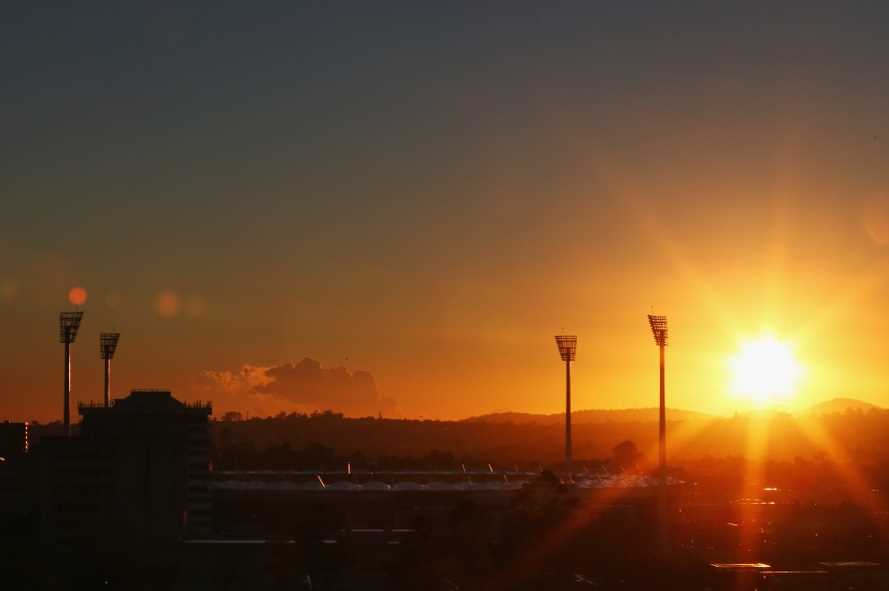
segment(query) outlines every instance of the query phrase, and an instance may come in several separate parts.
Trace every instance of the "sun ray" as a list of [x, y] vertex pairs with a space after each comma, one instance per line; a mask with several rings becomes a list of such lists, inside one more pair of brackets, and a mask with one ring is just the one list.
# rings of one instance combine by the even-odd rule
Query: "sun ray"
[[838, 443], [820, 423], [820, 417], [801, 417], [797, 422], [803, 435], [815, 446], [826, 454], [841, 477], [843, 487], [854, 501], [874, 514], [884, 513], [888, 509], [885, 500], [874, 494], [874, 484], [858, 471], [853, 460], [842, 445]]
[[674, 279], [689, 286], [688, 293], [697, 300], [700, 307], [708, 311], [722, 333], [726, 336], [732, 336], [737, 332], [732, 312], [724, 302], [729, 301], [717, 289], [713, 282], [707, 280], [704, 275], [696, 269], [675, 238], [670, 238], [674, 233], [668, 232], [660, 218], [651, 214], [651, 204], [644, 202], [639, 196], [648, 193], [647, 188], [632, 181], [621, 181], [613, 171], [594, 163], [597, 178], [603, 179], [603, 183], [612, 189], [611, 193], [617, 201], [623, 204], [632, 216], [631, 220], [644, 238], [654, 246], [656, 251], [664, 255], [673, 269]]
[[763, 484], [763, 462], [768, 452], [768, 424], [764, 417], [751, 416], [747, 422], [747, 437], [744, 464], [745, 469], [742, 498], [737, 500], [737, 507], [740, 513], [738, 559], [745, 562], [760, 562], [760, 543], [762, 534], [763, 506], [759, 500]]
[[[588, 525], [605, 510], [620, 502], [623, 497], [633, 493], [632, 489], [608, 488], [595, 491], [576, 509], [570, 513], [566, 519], [548, 532], [539, 543], [528, 549], [515, 563], [514, 568], [507, 572], [501, 573], [486, 584], [487, 589], [508, 589], [513, 587], [539, 571], [549, 558], [555, 554], [570, 538], [573, 533]], [[693, 442], [696, 436], [711, 422], [710, 420], [696, 421], [687, 420], [668, 424], [668, 432], [667, 449], [680, 451]], [[643, 450], [643, 457], [656, 457], [658, 446], [656, 439], [653, 444]]]
[[848, 286], [841, 292], [831, 297], [830, 303], [820, 307], [818, 312], [802, 327], [798, 334], [800, 342], [805, 343], [814, 341], [826, 327], [837, 322], [850, 311], [858, 308], [867, 296], [871, 295], [886, 283], [886, 270], [881, 268], [866, 272], [856, 278], [845, 281]]

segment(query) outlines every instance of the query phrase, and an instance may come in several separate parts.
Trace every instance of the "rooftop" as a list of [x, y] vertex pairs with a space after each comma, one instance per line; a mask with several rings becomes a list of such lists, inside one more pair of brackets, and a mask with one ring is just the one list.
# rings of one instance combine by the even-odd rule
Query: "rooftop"
[[156, 389], [138, 389], [133, 391], [125, 398], [113, 399], [111, 407], [106, 408], [103, 404], [94, 402], [81, 403], [79, 408], [82, 415], [84, 411], [93, 412], [147, 412], [178, 413], [198, 411], [209, 414], [212, 404], [199, 401], [193, 402], [182, 402], [173, 397], [171, 391]]

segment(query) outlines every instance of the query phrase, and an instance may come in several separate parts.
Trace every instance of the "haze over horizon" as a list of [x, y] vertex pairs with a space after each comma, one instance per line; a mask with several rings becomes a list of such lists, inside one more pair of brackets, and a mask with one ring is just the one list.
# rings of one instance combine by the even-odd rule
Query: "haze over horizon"
[[887, 4], [866, 1], [852, 6], [791, 2], [775, 6], [631, 3], [574, 7], [393, 4], [343, 7], [273, 2], [258, 10], [185, 1], [168, 8], [145, 2], [116, 7], [18, 5], [7, 9], [0, 25], [0, 61], [7, 81], [2, 104], [3, 215], [0, 219], [0, 377], [0, 419], [60, 419], [63, 368], [56, 321], [74, 287], [86, 289], [85, 318], [73, 352], [73, 402], [102, 398], [98, 332], [122, 332], [112, 377], [115, 396], [140, 386], [168, 387], [179, 399], [212, 399], [217, 414], [233, 409], [259, 414], [330, 409], [354, 414], [457, 419], [501, 410], [551, 414], [563, 409], [563, 371], [552, 336], [563, 331], [579, 336], [574, 388], [575, 409], [651, 407], [657, 404], [657, 356], [644, 315], [653, 311], [670, 317], [667, 406], [724, 415], [748, 403], [732, 395], [729, 361], [744, 341], [768, 333], [790, 346], [804, 371], [789, 409], [843, 396], [889, 407], [889, 318], [880, 313], [889, 293], [889, 80], [885, 76]]

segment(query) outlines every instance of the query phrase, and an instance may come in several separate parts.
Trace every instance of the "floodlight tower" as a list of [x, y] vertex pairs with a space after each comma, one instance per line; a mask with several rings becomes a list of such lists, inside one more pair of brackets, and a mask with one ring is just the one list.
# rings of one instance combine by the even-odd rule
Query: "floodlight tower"
[[659, 366], [660, 390], [659, 417], [659, 469], [662, 478], [666, 475], [666, 427], [665, 382], [665, 348], [667, 344], [668, 333], [667, 328], [667, 316], [648, 315], [649, 324], [653, 334], [655, 342], [659, 348], [659, 355], [660, 361]]
[[571, 363], [576, 359], [576, 349], [577, 337], [573, 335], [557, 335], [555, 338], [561, 359], [565, 362], [566, 374], [566, 402], [565, 425], [565, 458], [566, 466], [570, 467], [572, 460], [571, 414], [571, 388], [570, 369]]
[[70, 393], [71, 366], [70, 359], [70, 345], [75, 342], [77, 333], [83, 316], [83, 311], [76, 311], [74, 312], [64, 312], [60, 313], [60, 340], [64, 345], [64, 400], [63, 417], [65, 436], [70, 436], [70, 407], [69, 403]]
[[104, 405], [106, 408], [110, 406], [110, 388], [111, 366], [111, 360], [114, 356], [120, 335], [120, 333], [100, 333], [100, 356], [104, 361]]

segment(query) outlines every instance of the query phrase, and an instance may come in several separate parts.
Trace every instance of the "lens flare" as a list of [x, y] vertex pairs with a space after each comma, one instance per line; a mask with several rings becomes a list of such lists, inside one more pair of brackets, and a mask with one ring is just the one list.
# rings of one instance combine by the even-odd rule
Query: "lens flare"
[[77, 286], [70, 289], [68, 293], [68, 299], [71, 304], [77, 306], [81, 306], [86, 302], [88, 295], [86, 290], [81, 287]]
[[155, 309], [158, 315], [162, 318], [172, 318], [179, 315], [181, 308], [181, 301], [177, 293], [171, 290], [162, 290], [157, 296], [155, 302]]

